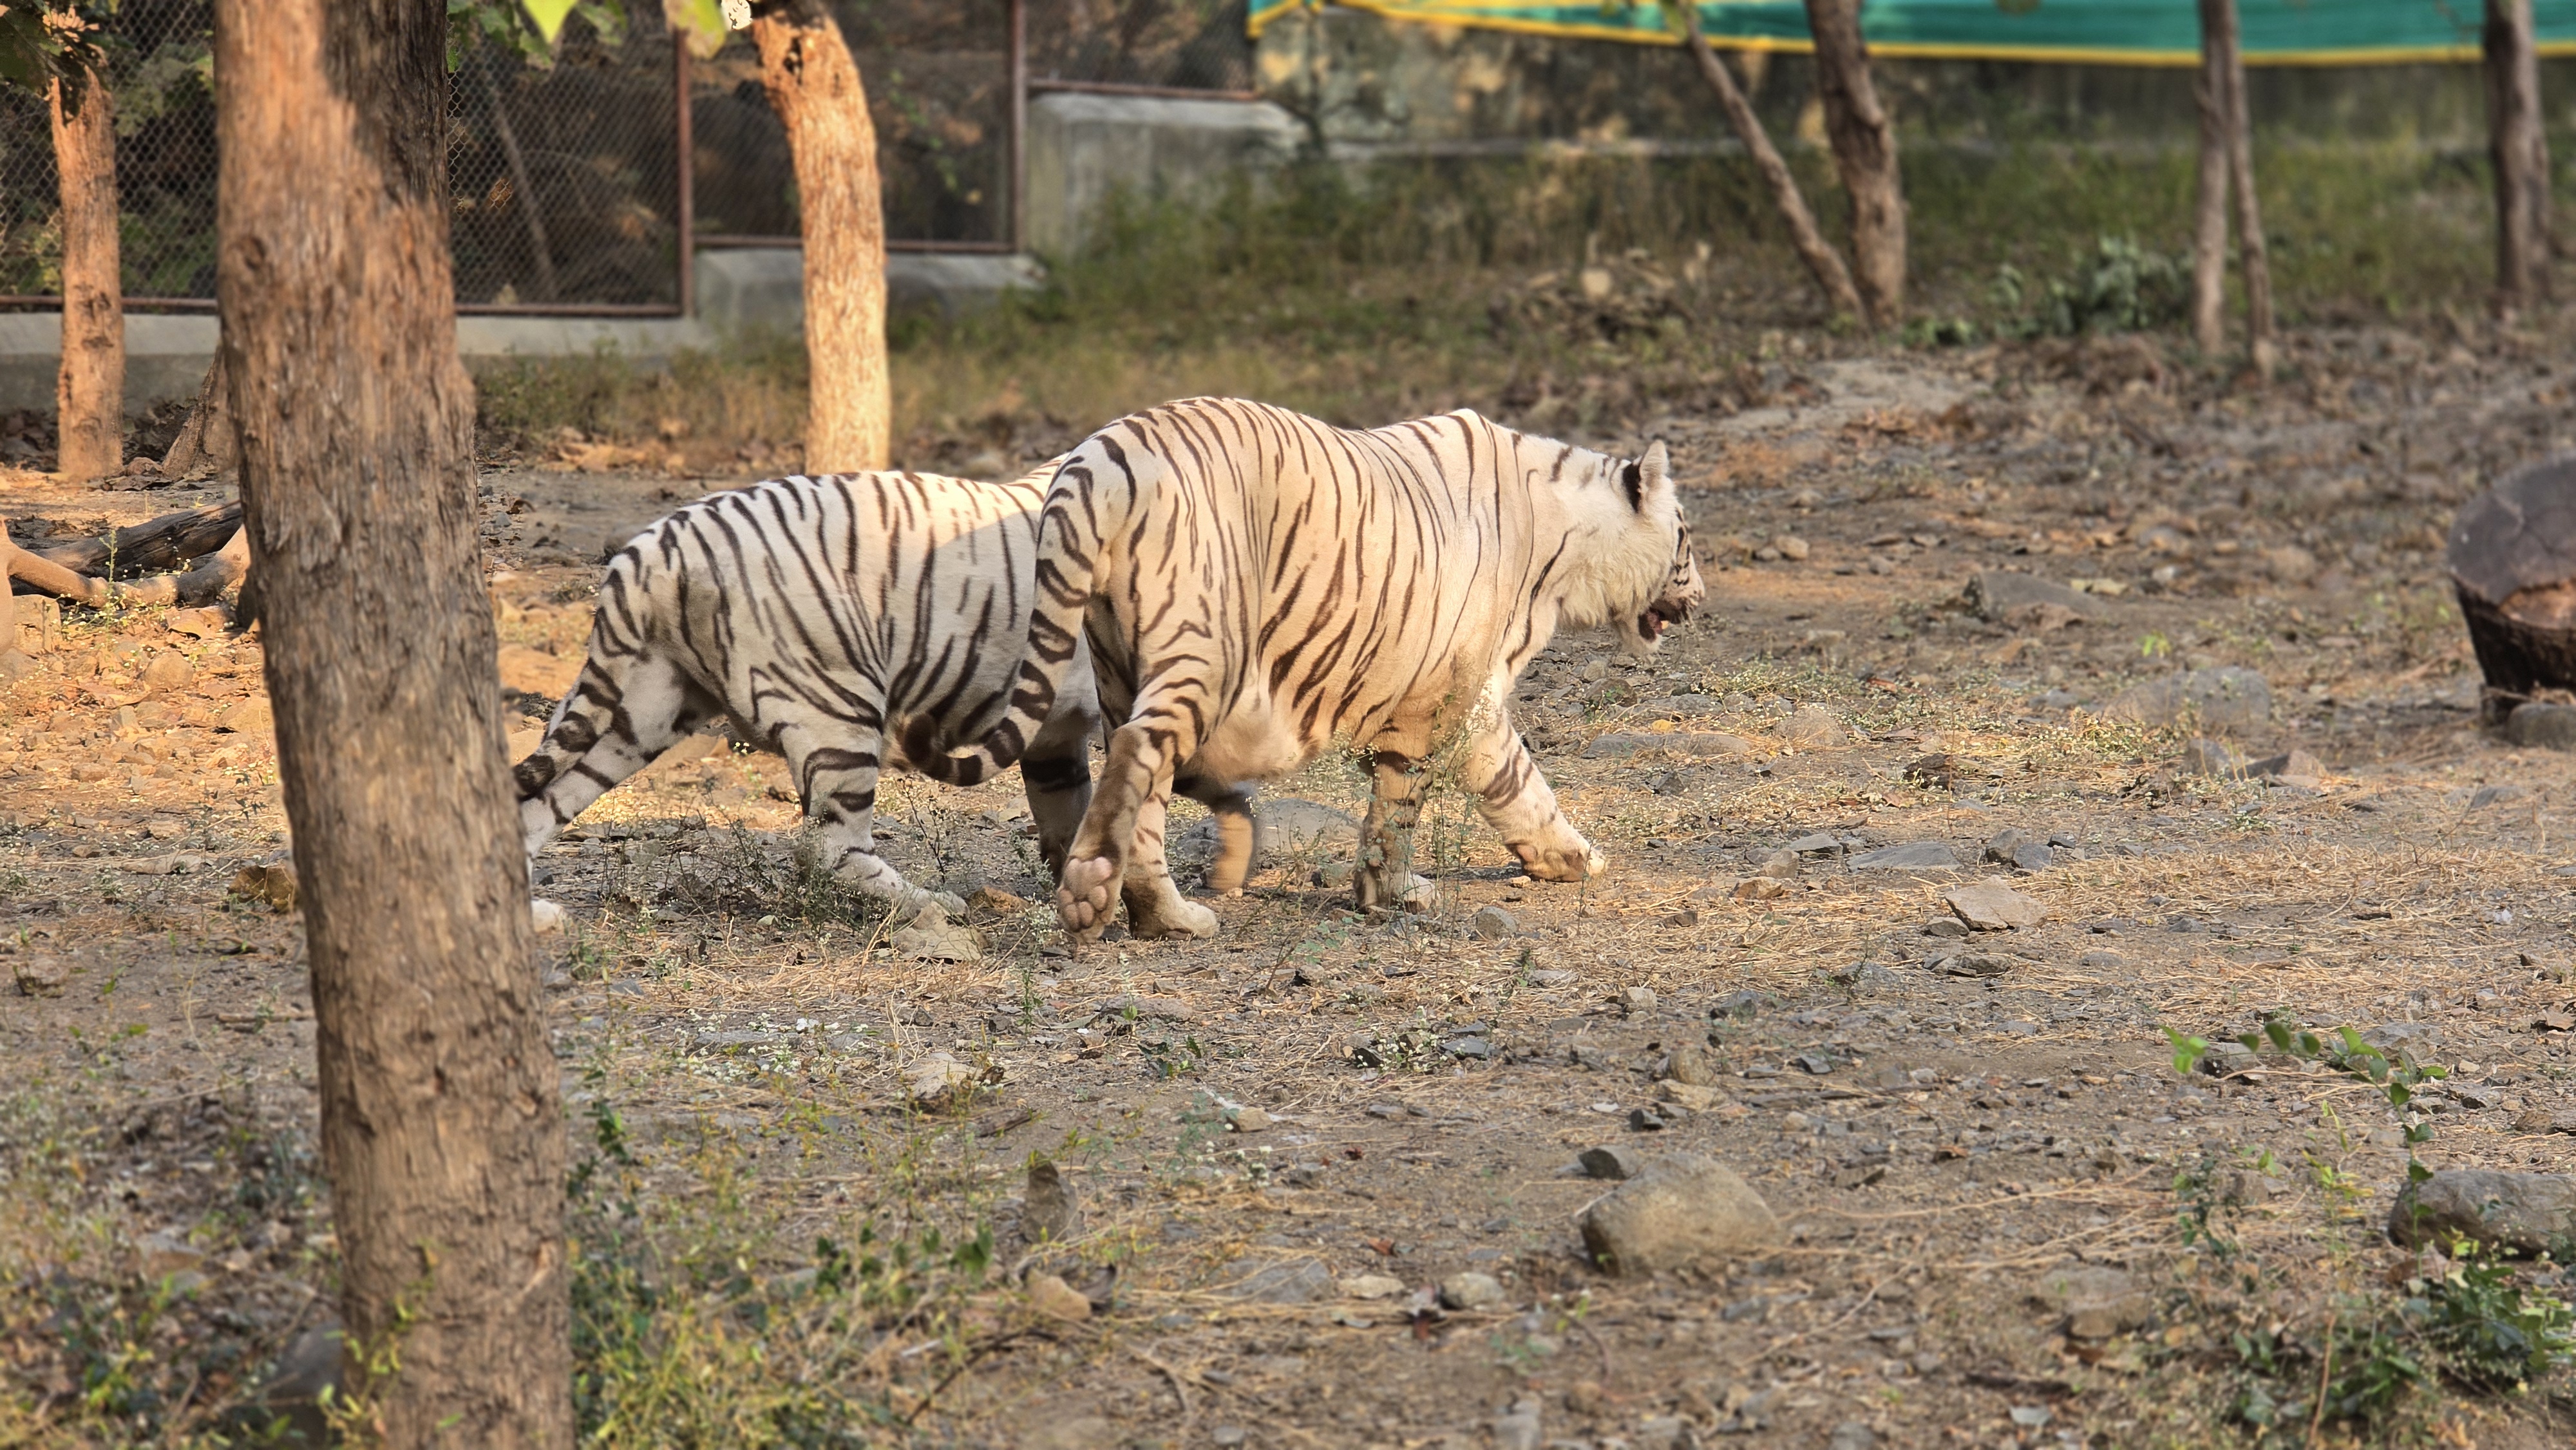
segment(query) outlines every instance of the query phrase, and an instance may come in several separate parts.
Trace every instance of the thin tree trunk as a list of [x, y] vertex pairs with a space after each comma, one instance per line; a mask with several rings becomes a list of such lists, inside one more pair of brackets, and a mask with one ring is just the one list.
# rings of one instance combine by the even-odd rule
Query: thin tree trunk
[[2204, 26], [2202, 61], [2195, 89], [2200, 126], [2195, 217], [2192, 317], [2195, 340], [2203, 356], [2216, 358], [2225, 350], [2225, 283], [2227, 267], [2228, 207], [2231, 168], [2224, 49], [2207, 44], [2208, 18], [2214, 0], [2204, 0], [2200, 7]]
[[512, 179], [517, 206], [529, 235], [538, 301], [551, 302], [558, 296], [558, 286], [551, 254], [551, 245], [538, 204], [530, 170], [507, 112], [504, 93], [494, 73], [488, 53], [478, 53], [477, 68], [487, 92], [497, 138]]
[[2496, 308], [2507, 317], [2544, 299], [2549, 294], [2549, 229], [2548, 166], [2530, 0], [2486, 0], [2483, 45], [2497, 220]]
[[166, 454], [162, 466], [163, 475], [176, 481], [202, 471], [210, 475], [231, 468], [236, 461], [235, 432], [229, 418], [226, 400], [229, 389], [220, 345], [187, 421]]
[[50, 84], [49, 107], [60, 189], [63, 314], [57, 396], [58, 472], [66, 478], [84, 481], [121, 470], [125, 358], [114, 129], [109, 88], [96, 73], [78, 72]]
[[1682, 0], [1678, 7], [1684, 24], [1686, 46], [1717, 97], [1731, 128], [1746, 148], [1790, 232], [1793, 245], [1835, 311], [1866, 320], [1868, 315], [1842, 258], [1823, 237], [1794, 176], [1770, 140], [1755, 110], [1706, 41], [1697, 17], [1695, 0]]
[[760, 0], [752, 30], [761, 58], [764, 87], [789, 139], [798, 183], [803, 247], [803, 325], [809, 361], [809, 408], [804, 464], [808, 472], [884, 468], [890, 460], [891, 402], [885, 338], [885, 245], [876, 140], [862, 80], [831, 12], [821, 0]]
[[1817, 82], [1834, 159], [1851, 206], [1851, 242], [1857, 283], [1874, 327], [1891, 328], [1903, 321], [1907, 280], [1906, 218], [1893, 120], [1877, 96], [1859, 20], [1859, 0], [1805, 0], [1815, 52]]
[[2206, 71], [2221, 85], [2235, 227], [2247, 306], [2249, 352], [2257, 373], [2268, 379], [2275, 371], [2274, 319], [2267, 253], [2253, 171], [2249, 114], [2235, 0], [2199, 0]]
[[350, 1337], [345, 1379], [387, 1446], [568, 1446], [572, 1440], [567, 1273], [561, 1222], [565, 1159], [557, 1080], [532, 959], [526, 881], [498, 714], [494, 628], [476, 549], [472, 387], [456, 353], [448, 214], [444, 0], [218, 0], [219, 302], [253, 571], [263, 588], [266, 673], [300, 881], [316, 1018], [323, 1153], [341, 1256], [341, 1312]]

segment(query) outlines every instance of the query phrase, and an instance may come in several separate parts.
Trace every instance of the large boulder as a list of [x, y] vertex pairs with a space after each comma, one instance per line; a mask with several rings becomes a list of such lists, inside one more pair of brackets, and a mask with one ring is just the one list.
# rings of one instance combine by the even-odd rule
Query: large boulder
[[1771, 1249], [1783, 1241], [1781, 1226], [1765, 1202], [1738, 1175], [1710, 1159], [1691, 1153], [1675, 1153], [1652, 1161], [1586, 1211], [1580, 1227], [1585, 1244], [1603, 1271], [1622, 1277], [1648, 1274]]

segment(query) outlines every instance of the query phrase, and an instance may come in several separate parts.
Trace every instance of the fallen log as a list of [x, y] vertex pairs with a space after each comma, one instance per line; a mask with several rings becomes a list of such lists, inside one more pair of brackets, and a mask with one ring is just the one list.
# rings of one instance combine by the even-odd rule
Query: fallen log
[[96, 607], [105, 605], [112, 596], [112, 586], [105, 581], [94, 579], [23, 549], [7, 537], [4, 520], [0, 520], [0, 579], [23, 581], [38, 591]]
[[104, 539], [88, 539], [22, 551], [82, 574], [109, 575], [120, 578], [162, 572], [221, 549], [238, 530], [241, 522], [241, 504], [234, 502], [165, 514], [115, 532]]

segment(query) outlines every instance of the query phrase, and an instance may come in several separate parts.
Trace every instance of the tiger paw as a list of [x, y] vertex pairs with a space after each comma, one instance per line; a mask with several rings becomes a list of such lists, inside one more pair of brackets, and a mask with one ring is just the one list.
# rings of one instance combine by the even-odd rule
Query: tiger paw
[[1131, 899], [1128, 904], [1130, 933], [1140, 940], [1177, 936], [1205, 939], [1215, 936], [1218, 930], [1218, 917], [1212, 909], [1173, 893], [1168, 900], [1150, 904]]
[[1069, 931], [1086, 937], [1095, 936], [1106, 926], [1111, 915], [1116, 882], [1120, 871], [1118, 861], [1108, 857], [1081, 857], [1067, 861], [1055, 898], [1061, 924]]
[[531, 925], [535, 934], [543, 935], [561, 931], [566, 924], [567, 913], [561, 905], [543, 898], [531, 898]]
[[1515, 844], [1512, 849], [1522, 862], [1526, 874], [1536, 880], [1560, 882], [1578, 882], [1605, 874], [1607, 867], [1606, 857], [1579, 838], [1572, 849], [1539, 847], [1534, 845]]

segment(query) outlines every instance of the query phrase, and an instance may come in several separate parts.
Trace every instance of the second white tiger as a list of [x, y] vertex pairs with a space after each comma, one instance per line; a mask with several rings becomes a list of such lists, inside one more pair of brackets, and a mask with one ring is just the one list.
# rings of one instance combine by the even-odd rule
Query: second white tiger
[[[643, 530], [611, 559], [602, 578], [587, 660], [575, 686], [554, 711], [539, 749], [515, 768], [526, 848], [532, 858], [590, 803], [700, 726], [729, 717], [736, 738], [783, 754], [821, 846], [814, 862], [864, 892], [913, 911], [929, 900], [962, 911], [956, 896], [915, 888], [875, 852], [871, 819], [881, 768], [901, 764], [903, 731], [946, 744], [978, 738], [1005, 720], [1033, 600], [1038, 512], [1057, 466], [1052, 462], [1025, 478], [1001, 484], [906, 472], [786, 477], [699, 499]], [[1058, 871], [1092, 794], [1087, 747], [1100, 722], [1087, 653], [1020, 757], [1025, 788], [1048, 868]], [[1220, 829], [1210, 887], [1237, 889], [1249, 865], [1253, 834], [1246, 796], [1221, 782], [1178, 781], [1176, 787], [1208, 804]], [[1188, 916], [1176, 891], [1167, 920]]]

